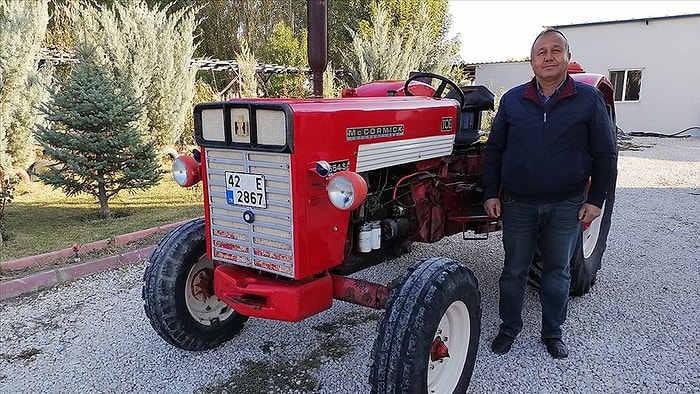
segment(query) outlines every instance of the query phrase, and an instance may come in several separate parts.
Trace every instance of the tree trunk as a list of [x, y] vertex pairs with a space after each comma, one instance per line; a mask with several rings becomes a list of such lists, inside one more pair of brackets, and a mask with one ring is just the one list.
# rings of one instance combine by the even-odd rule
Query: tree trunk
[[98, 186], [98, 197], [100, 205], [100, 219], [111, 219], [111, 213], [110, 209], [108, 205], [108, 199], [106, 191], [104, 184], [100, 183]]

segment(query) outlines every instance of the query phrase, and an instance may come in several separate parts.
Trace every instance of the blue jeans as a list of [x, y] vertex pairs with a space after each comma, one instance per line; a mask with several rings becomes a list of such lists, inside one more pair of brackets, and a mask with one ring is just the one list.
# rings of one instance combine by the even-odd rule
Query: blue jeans
[[570, 282], [570, 272], [569, 263], [574, 253], [582, 223], [578, 219], [578, 213], [585, 200], [585, 195], [566, 201], [546, 204], [530, 204], [517, 201], [505, 194], [502, 205], [503, 241], [505, 253], [504, 269], [499, 281], [500, 290], [499, 315], [502, 322], [498, 331], [515, 338], [523, 326], [521, 315], [529, 270], [535, 250], [538, 245], [544, 262], [539, 294], [542, 310], [541, 338], [562, 338], [561, 324], [566, 320]]

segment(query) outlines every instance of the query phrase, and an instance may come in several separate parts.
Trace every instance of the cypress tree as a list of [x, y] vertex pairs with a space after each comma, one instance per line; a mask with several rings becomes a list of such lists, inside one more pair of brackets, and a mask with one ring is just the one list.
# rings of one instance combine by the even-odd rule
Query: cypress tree
[[57, 89], [51, 93], [49, 102], [40, 108], [50, 125], [37, 127], [36, 140], [43, 146], [46, 156], [59, 163], [38, 177], [45, 183], [61, 190], [68, 196], [84, 193], [94, 196], [99, 202], [101, 219], [111, 218], [109, 199], [122, 191], [145, 190], [157, 184], [162, 176], [154, 144], [143, 142], [135, 124], [144, 107], [143, 102], [136, 98], [127, 79], [109, 74], [95, 47], [89, 44], [79, 44], [75, 50], [79, 63], [73, 66], [68, 81], [58, 83]]
[[18, 1], [12, 0], [0, 0], [0, 174], [4, 172], [8, 176], [14, 176], [13, 168], [26, 168], [33, 158], [33, 142], [32, 134], [39, 117], [34, 107], [45, 98], [43, 85], [49, 82], [50, 70], [45, 67], [38, 68], [38, 57], [49, 17], [48, 13], [47, 0]]

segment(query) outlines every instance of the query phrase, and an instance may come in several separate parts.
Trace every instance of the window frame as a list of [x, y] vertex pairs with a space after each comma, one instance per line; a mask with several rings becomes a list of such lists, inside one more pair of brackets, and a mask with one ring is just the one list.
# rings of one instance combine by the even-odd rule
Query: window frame
[[[644, 67], [637, 67], [635, 68], [624, 68], [608, 69], [608, 78], [613, 86], [613, 99], [615, 103], [631, 103], [640, 102], [642, 97], [642, 83], [644, 72]], [[641, 74], [640, 75], [638, 89], [639, 91], [637, 100], [632, 100], [626, 99], [627, 94], [627, 90], [629, 78], [629, 73], [637, 71]], [[617, 79], [613, 80], [612, 73], [623, 73], [621, 99], [617, 101], [615, 88]]]

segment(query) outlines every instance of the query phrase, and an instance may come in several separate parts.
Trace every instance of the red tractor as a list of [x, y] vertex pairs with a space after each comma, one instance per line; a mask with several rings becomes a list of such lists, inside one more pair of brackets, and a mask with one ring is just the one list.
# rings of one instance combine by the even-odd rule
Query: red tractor
[[[461, 232], [465, 239], [481, 239], [500, 228], [500, 222], [488, 217], [482, 209], [481, 173], [485, 135], [480, 129], [482, 112], [493, 109], [494, 95], [482, 86], [458, 86], [443, 76], [421, 73], [402, 81], [379, 81], [344, 91], [341, 99], [239, 99], [198, 105], [194, 111], [196, 140], [200, 147], [193, 156], [178, 157], [172, 168], [178, 184], [188, 187], [202, 181], [204, 193], [204, 216], [174, 229], [157, 245], [144, 274], [143, 297], [147, 316], [156, 332], [173, 346], [190, 350], [212, 349], [235, 337], [250, 317], [296, 322], [330, 308], [335, 299], [384, 310], [371, 356], [370, 383], [374, 392], [464, 393], [471, 378], [479, 342], [481, 318], [480, 294], [474, 273], [463, 263], [439, 256], [416, 262], [406, 275], [381, 285], [347, 276], [407, 252], [412, 242], [431, 243]], [[595, 281], [609, 229], [614, 196], [612, 191], [601, 216], [583, 231], [576, 256], [571, 262], [573, 296], [586, 293]], [[578, 72], [573, 78], [600, 87], [614, 117], [612, 87], [603, 76]], [[537, 286], [539, 260], [534, 259], [530, 282]]]

